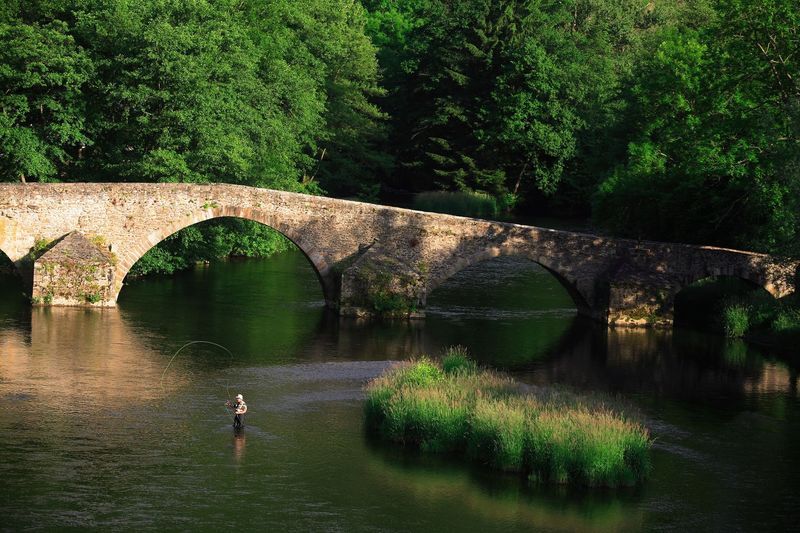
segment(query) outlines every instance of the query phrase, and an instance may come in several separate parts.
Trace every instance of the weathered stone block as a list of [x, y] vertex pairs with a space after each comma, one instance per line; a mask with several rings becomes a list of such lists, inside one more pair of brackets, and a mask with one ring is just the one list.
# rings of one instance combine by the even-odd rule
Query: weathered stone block
[[82, 234], [76, 231], [67, 235], [34, 262], [34, 271], [32, 301], [38, 305], [69, 306], [114, 306], [115, 257], [101, 244], [90, 240]]

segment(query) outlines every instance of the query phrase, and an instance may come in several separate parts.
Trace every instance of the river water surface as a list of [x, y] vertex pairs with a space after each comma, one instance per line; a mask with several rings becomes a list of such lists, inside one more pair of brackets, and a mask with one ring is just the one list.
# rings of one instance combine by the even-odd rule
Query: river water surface
[[[326, 313], [316, 277], [302, 254], [290, 252], [270, 259], [220, 263], [169, 278], [130, 281], [123, 289], [117, 310], [31, 309], [20, 296], [20, 286], [7, 280], [0, 290], [0, 526], [5, 530], [76, 528], [215, 531], [226, 529], [287, 531], [716, 531], [797, 529], [800, 504], [800, 407], [797, 366], [741, 344], [691, 332], [609, 331], [578, 318], [570, 298], [551, 275], [531, 263], [509, 259], [492, 260], [464, 271], [430, 295], [427, 320], [411, 323], [356, 324]], [[371, 441], [362, 430], [362, 386], [396, 360], [425, 353], [436, 355], [449, 344], [464, 344], [480, 362], [505, 369], [523, 381], [612, 394], [640, 412], [655, 438], [653, 475], [642, 487], [612, 491], [527, 486], [518, 479], [442, 459], [419, 456]], [[234, 435], [223, 401], [242, 392], [249, 406], [245, 432]], [[195, 344], [174, 355], [186, 342], [207, 340], [227, 347]]]

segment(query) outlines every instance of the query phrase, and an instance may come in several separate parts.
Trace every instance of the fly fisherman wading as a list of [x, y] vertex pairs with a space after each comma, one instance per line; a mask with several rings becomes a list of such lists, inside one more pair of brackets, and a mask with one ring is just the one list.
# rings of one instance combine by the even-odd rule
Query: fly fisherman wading
[[241, 429], [244, 425], [244, 415], [247, 411], [247, 407], [241, 394], [239, 394], [235, 397], [236, 403], [234, 404], [227, 400], [226, 405], [234, 411], [234, 418], [233, 427], [236, 429]]

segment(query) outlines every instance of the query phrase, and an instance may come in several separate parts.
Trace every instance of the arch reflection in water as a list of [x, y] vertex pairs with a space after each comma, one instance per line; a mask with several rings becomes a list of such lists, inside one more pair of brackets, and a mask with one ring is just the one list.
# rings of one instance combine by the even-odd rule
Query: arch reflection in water
[[719, 336], [679, 328], [673, 331], [617, 328], [611, 329], [589, 325], [583, 327], [578, 323], [553, 351], [558, 355], [535, 363], [519, 375], [523, 380], [542, 385], [558, 383], [585, 390], [632, 394], [644, 394], [653, 397], [726, 403], [733, 399], [745, 400], [766, 393], [785, 395], [797, 398], [798, 369], [793, 365], [764, 355], [757, 349], [740, 340], [732, 341]]
[[515, 368], [549, 357], [580, 320], [577, 315], [577, 309], [573, 298], [553, 274], [529, 259], [510, 256], [486, 260], [461, 271], [429, 294], [426, 322], [436, 339], [435, 344], [441, 346], [460, 344], [467, 346], [475, 357], [488, 364], [508, 368]]
[[[134, 280], [121, 293], [119, 308], [127, 320], [138, 328], [159, 332], [174, 351], [189, 340], [209, 340], [224, 346], [234, 353], [236, 362], [284, 362], [292, 359], [315, 334], [324, 318], [324, 300], [314, 271], [300, 252], [288, 252], [267, 260], [231, 261], [218, 263], [169, 276]], [[211, 365], [227, 365], [231, 362], [226, 354], [209, 352], [207, 363]]]
[[169, 339], [209, 339], [224, 345], [233, 351], [242, 362], [286, 363], [300, 359], [321, 360], [341, 353], [352, 359], [398, 359], [425, 353], [436, 356], [449, 344], [466, 344], [475, 357], [497, 366], [514, 367], [549, 355], [577, 320], [576, 309], [570, 297], [553, 276], [528, 259], [502, 258], [487, 261], [462, 271], [431, 294], [427, 319], [420, 321], [361, 322], [339, 318], [325, 309], [316, 274], [299, 251], [277, 255], [268, 260], [219, 263], [166, 278], [134, 280], [123, 292], [119, 305], [127, 319], [138, 326], [162, 332]]

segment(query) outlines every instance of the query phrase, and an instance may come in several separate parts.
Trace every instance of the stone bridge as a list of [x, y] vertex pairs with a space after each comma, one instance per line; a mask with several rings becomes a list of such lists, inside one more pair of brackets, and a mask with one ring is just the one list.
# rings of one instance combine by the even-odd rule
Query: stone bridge
[[0, 184], [0, 249], [13, 261], [30, 288], [33, 304], [114, 306], [128, 271], [149, 249], [178, 230], [206, 220], [222, 217], [237, 217], [262, 223], [282, 233], [302, 250], [317, 272], [327, 304], [347, 316], [378, 314], [397, 316], [423, 316], [427, 293], [464, 268], [490, 258], [506, 255], [527, 257], [552, 273], [568, 291], [580, 313], [610, 324], [664, 326], [672, 323], [674, 295], [684, 286], [710, 276], [727, 275], [749, 280], [779, 298], [794, 292], [800, 261], [729, 249], [628, 240], [452, 216], [314, 196], [232, 185], [82, 183], [78, 184]]

